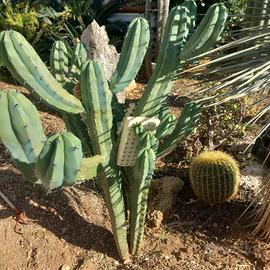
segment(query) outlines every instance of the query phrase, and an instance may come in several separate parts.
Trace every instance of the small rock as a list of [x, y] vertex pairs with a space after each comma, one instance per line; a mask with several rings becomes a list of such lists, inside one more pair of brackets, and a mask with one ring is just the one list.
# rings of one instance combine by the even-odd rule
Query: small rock
[[117, 64], [119, 59], [119, 54], [114, 46], [109, 44], [109, 39], [106, 31], [105, 26], [99, 26], [95, 19], [83, 32], [81, 36], [81, 40], [86, 46], [88, 50], [90, 60], [91, 59], [96, 60], [101, 63], [104, 67], [104, 71], [106, 75], [107, 79], [110, 79]]
[[85, 257], [81, 266], [80, 266], [78, 270], [97, 270], [98, 268], [96, 264], [92, 262], [91, 258], [87, 257], [86, 258]]
[[149, 223], [148, 225], [152, 228], [160, 228], [161, 225], [163, 220], [163, 214], [162, 212], [158, 210], [154, 210], [153, 212], [149, 214], [149, 219], [148, 223]]
[[59, 270], [70, 270], [71, 268], [69, 265], [65, 264], [61, 266]]
[[155, 227], [160, 227], [162, 221], [168, 217], [177, 200], [178, 193], [183, 187], [184, 182], [180, 178], [174, 177], [164, 177], [153, 181], [150, 188], [149, 203], [149, 219], [151, 222], [150, 226]]
[[[120, 57], [114, 45], [109, 44], [110, 41], [106, 31], [105, 26], [99, 26], [95, 19], [83, 32], [81, 36], [81, 41], [85, 44], [88, 51], [88, 57], [93, 60], [97, 61], [103, 65], [106, 78], [110, 80], [119, 60]], [[126, 91], [130, 91], [137, 87], [135, 81], [132, 81], [128, 87], [122, 91], [117, 93], [116, 96], [119, 103], [125, 103], [125, 95]]]

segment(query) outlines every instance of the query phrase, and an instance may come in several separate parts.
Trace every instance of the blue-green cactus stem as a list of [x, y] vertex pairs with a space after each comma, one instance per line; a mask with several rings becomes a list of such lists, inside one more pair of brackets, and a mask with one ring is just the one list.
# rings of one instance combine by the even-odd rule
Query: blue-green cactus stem
[[124, 260], [128, 258], [127, 232], [126, 223], [126, 215], [125, 206], [120, 173], [116, 165], [116, 154], [114, 146], [114, 139], [112, 135], [112, 130], [113, 120], [111, 103], [112, 101], [112, 94], [109, 89], [107, 81], [103, 70], [100, 64], [91, 61], [86, 63], [83, 67], [81, 75], [81, 89], [82, 101], [85, 107], [86, 113], [86, 123], [91, 133], [91, 138], [93, 150], [95, 154], [104, 156], [104, 165], [99, 167], [101, 167], [98, 175], [98, 179], [103, 189], [106, 205], [109, 211], [115, 241], [120, 258]]
[[156, 132], [155, 136], [159, 139], [162, 139], [170, 135], [174, 129], [177, 121], [176, 117], [172, 114], [171, 114], [169, 109], [167, 106], [163, 106], [161, 109], [160, 116], [159, 115], [160, 122], [161, 122], [156, 131]]
[[42, 148], [45, 138], [38, 112], [34, 105], [23, 95], [15, 90], [9, 90], [6, 92], [2, 91], [0, 95], [1, 112], [0, 121], [0, 136], [1, 140], [9, 150], [14, 159], [30, 164], [35, 162]]
[[208, 10], [206, 14], [199, 25], [189, 39], [180, 55], [181, 62], [197, 56], [206, 52], [214, 46], [219, 41], [221, 34], [224, 29], [226, 21], [228, 16], [226, 7], [222, 3], [218, 3], [211, 6]]
[[64, 86], [69, 80], [68, 76], [69, 68], [70, 55], [67, 48], [65, 43], [62, 41], [56, 41], [53, 45], [53, 46], [50, 53], [50, 63], [51, 71], [56, 80]]
[[193, 11], [190, 12], [185, 6], [175, 8], [171, 10], [167, 23], [165, 33], [162, 46], [158, 58], [155, 70], [135, 111], [136, 116], [142, 115], [145, 116], [158, 116], [160, 109], [172, 88], [173, 82], [177, 77], [177, 72], [181, 70], [186, 61], [204, 53], [215, 45], [219, 39], [225, 25], [227, 17], [227, 12], [225, 6], [222, 4], [216, 4], [211, 6], [207, 13], [188, 41], [186, 41], [192, 21]]
[[96, 136], [98, 142], [92, 142], [92, 147], [95, 154], [99, 155], [103, 155], [104, 157], [109, 159], [113, 147], [112, 136], [112, 124], [113, 120], [111, 104], [112, 98], [112, 94], [109, 89], [107, 81], [103, 70], [100, 64], [92, 61], [88, 61], [84, 66], [81, 76], [81, 91], [82, 101], [84, 105], [86, 113], [84, 117], [85, 117], [85, 121], [92, 136]]
[[65, 160], [64, 148], [64, 144], [62, 136], [58, 136], [55, 140], [54, 142], [52, 156], [51, 154], [50, 162], [47, 168], [46, 173], [43, 179], [42, 180], [43, 186], [47, 189], [51, 189], [59, 187], [63, 185]]
[[193, 29], [194, 29], [196, 24], [197, 10], [197, 5], [195, 1], [193, 0], [185, 0], [182, 5], [186, 7], [189, 11], [190, 15], [190, 20], [191, 18], [190, 24], [189, 33], [192, 33]]
[[77, 137], [79, 138], [82, 144], [83, 152], [85, 157], [90, 157], [94, 154], [93, 153], [90, 136], [86, 126], [80, 114], [75, 115], [70, 114], [62, 113], [62, 116], [66, 126], [67, 130], [71, 132]]
[[38, 112], [34, 105], [23, 95], [15, 90], [9, 90], [7, 91], [1, 91], [0, 96], [0, 106], [1, 110], [0, 117], [0, 139], [9, 151], [16, 165], [20, 169], [27, 180], [35, 181], [36, 179], [33, 169], [44, 142], [46, 138], [44, 134]]
[[165, 100], [172, 87], [172, 82], [178, 63], [177, 59], [186, 41], [189, 32], [190, 20], [189, 12], [186, 7], [174, 7], [170, 13], [166, 25], [162, 44], [153, 75], [147, 85], [142, 98], [139, 102], [134, 113], [137, 116], [157, 117], [161, 106]]
[[56, 134], [49, 137], [47, 141], [46, 141], [37, 161], [36, 166], [36, 173], [43, 185], [47, 189], [51, 189], [56, 188], [62, 186], [69, 186], [74, 184], [78, 181], [77, 175], [80, 170], [83, 157], [81, 142], [76, 136], [69, 132], [63, 132], [60, 134]]
[[75, 84], [79, 83], [80, 77], [81, 72], [83, 64], [87, 61], [88, 57], [88, 55], [86, 47], [82, 42], [79, 42], [75, 47], [71, 56], [71, 61], [69, 71], [69, 75], [75, 86]]
[[150, 183], [155, 166], [156, 154], [152, 147], [153, 145], [153, 141], [152, 137], [155, 138], [153, 134], [149, 132], [142, 132], [139, 136], [139, 143], [140, 147], [134, 168], [134, 174], [132, 182], [130, 181], [130, 222], [130, 233], [129, 238], [130, 250], [131, 254], [136, 255], [139, 253], [141, 246], [143, 242], [144, 230], [145, 218], [147, 209], [147, 205], [148, 195]]
[[14, 31], [3, 31], [0, 35], [0, 41], [1, 62], [6, 66], [13, 76], [16, 79], [24, 86], [36, 94], [46, 103], [57, 109], [71, 113], [80, 113], [84, 111], [83, 107], [78, 99], [68, 93], [55, 79], [29, 43], [25, 39], [22, 35]]
[[144, 58], [149, 42], [150, 37], [150, 33], [148, 23], [145, 19], [140, 18], [136, 18], [130, 24], [126, 35], [124, 41], [121, 52], [120, 58], [115, 71], [114, 72], [110, 84], [110, 88], [113, 93], [119, 92], [125, 89], [131, 82], [137, 74], [140, 68]]
[[174, 130], [173, 131], [159, 147], [157, 153], [158, 156], [162, 156], [166, 155], [172, 151], [177, 145], [180, 142], [186, 138], [193, 131], [197, 124], [200, 118], [201, 108], [202, 108], [202, 104], [194, 102], [189, 102], [191, 103], [186, 104], [183, 110], [179, 119], [178, 120]]
[[[51, 179], [47, 179], [46, 176], [47, 174], [47, 178], [50, 174], [46, 172], [49, 170], [51, 171], [55, 169], [53, 165], [53, 155], [55, 155], [56, 146], [56, 141], [59, 140], [60, 135], [58, 134], [54, 134], [47, 139], [39, 156], [35, 167], [36, 171], [36, 174], [42, 183], [43, 186], [47, 189], [49, 189], [53, 187], [49, 184]], [[60, 159], [61, 160], [58, 164], [57, 168], [60, 167], [60, 163], [62, 164], [61, 169], [62, 178], [60, 183], [59, 186], [61, 186], [63, 178], [64, 158], [64, 153], [63, 150]], [[61, 141], [61, 146], [63, 145], [63, 141]], [[45, 178], [47, 180], [45, 183]], [[58, 151], [59, 153], [59, 149], [58, 147]]]
[[64, 144], [64, 156], [65, 160], [64, 165], [64, 182], [63, 180], [64, 185], [73, 185], [76, 181], [78, 172], [79, 172], [81, 166], [81, 162], [83, 157], [82, 147], [81, 142], [76, 136], [69, 132], [64, 132], [62, 135], [63, 140]]

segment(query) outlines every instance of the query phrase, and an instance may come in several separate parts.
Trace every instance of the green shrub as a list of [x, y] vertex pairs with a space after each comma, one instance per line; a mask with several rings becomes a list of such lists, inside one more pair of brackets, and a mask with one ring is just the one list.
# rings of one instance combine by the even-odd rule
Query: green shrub
[[[256, 114], [261, 105], [254, 105], [254, 103], [258, 97], [253, 95], [253, 97], [245, 97], [223, 103], [217, 106], [212, 106], [207, 108], [202, 111], [199, 123], [194, 133], [190, 138], [190, 142], [188, 147], [183, 146], [187, 152], [186, 158], [189, 159], [195, 154], [199, 152], [203, 149], [213, 150], [220, 149], [229, 144], [231, 144], [244, 137], [249, 128], [247, 124]], [[195, 145], [192, 149], [191, 145]], [[222, 94], [222, 91], [217, 92]]]

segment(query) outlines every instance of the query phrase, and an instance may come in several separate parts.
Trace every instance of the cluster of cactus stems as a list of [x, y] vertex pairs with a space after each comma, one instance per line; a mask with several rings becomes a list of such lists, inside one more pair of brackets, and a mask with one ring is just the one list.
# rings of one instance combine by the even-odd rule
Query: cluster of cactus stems
[[191, 133], [199, 118], [202, 104], [194, 101], [186, 104], [179, 119], [171, 115], [166, 104], [166, 100], [178, 71], [182, 69], [187, 60], [204, 53], [216, 44], [224, 27], [227, 15], [226, 9], [223, 4], [216, 4], [211, 7], [195, 31], [196, 7], [195, 0], [186, 0], [182, 6], [175, 7], [170, 11], [154, 72], [131, 116], [156, 117], [162, 122], [156, 131], [148, 131], [139, 124], [134, 127], [138, 142], [137, 156], [134, 167], [117, 167], [117, 152], [120, 141], [116, 139], [121, 132], [117, 129], [117, 124], [125, 119], [126, 107], [118, 103], [115, 95], [125, 89], [135, 77], [140, 68], [147, 50], [149, 39], [149, 27], [147, 21], [142, 18], [133, 19], [129, 27], [123, 45], [119, 61], [110, 81], [106, 80], [102, 66], [98, 63], [87, 59], [87, 54], [84, 44], [78, 43], [73, 51], [61, 41], [57, 41], [52, 48], [50, 60], [51, 73], [30, 45], [20, 33], [12, 31], [4, 31], [0, 33], [0, 63], [8, 69], [15, 79], [50, 106], [60, 111], [68, 131], [46, 137], [43, 132], [37, 109], [26, 97], [15, 91], [3, 91], [0, 95], [0, 139], [9, 151], [16, 165], [27, 179], [35, 183], [40, 183], [47, 189], [70, 185], [95, 177], [99, 180], [110, 215], [113, 233], [120, 258], [125, 261], [130, 254], [137, 255], [142, 245], [149, 184], [155, 167], [156, 158], [166, 155], [176, 147], [185, 137]]

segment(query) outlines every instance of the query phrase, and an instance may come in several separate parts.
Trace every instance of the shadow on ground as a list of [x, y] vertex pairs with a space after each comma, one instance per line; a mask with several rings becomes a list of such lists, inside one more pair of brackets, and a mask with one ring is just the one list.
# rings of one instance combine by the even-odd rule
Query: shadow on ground
[[[40, 188], [33, 187], [23, 179], [21, 175], [11, 166], [6, 163], [6, 155], [2, 147], [0, 147], [0, 189], [17, 207], [25, 212], [29, 218], [36, 220], [36, 223], [50, 231], [60, 239], [63, 239], [73, 245], [78, 246], [86, 250], [94, 250], [102, 253], [114, 258], [118, 259], [115, 247], [112, 233], [104, 226], [109, 224], [107, 217], [102, 211], [104, 211], [102, 199], [90, 188], [84, 188], [84, 191], [74, 188], [58, 189], [48, 194]], [[14, 214], [8, 209], [0, 211], [0, 219], [4, 219]], [[84, 201], [80, 206], [80, 194], [83, 194]], [[1, 204], [5, 204], [1, 198]], [[88, 202], [93, 204], [97, 205], [89, 205]], [[97, 214], [98, 211], [102, 212]]]

